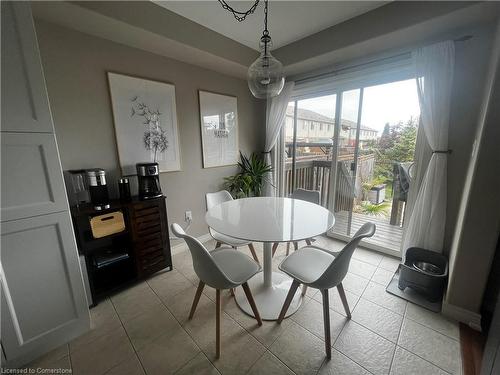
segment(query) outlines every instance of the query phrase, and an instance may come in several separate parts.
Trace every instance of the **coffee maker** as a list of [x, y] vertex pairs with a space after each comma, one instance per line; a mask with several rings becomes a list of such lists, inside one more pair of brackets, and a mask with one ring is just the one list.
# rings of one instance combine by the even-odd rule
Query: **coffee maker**
[[138, 181], [139, 199], [150, 199], [155, 198], [163, 196], [162, 195], [159, 178], [159, 167], [158, 163], [152, 162], [147, 163], [137, 163], [136, 166]]
[[110, 208], [108, 192], [106, 180], [106, 174], [104, 170], [99, 168], [94, 169], [90, 169], [86, 170], [87, 177], [91, 201], [94, 206], [94, 210], [101, 210]]

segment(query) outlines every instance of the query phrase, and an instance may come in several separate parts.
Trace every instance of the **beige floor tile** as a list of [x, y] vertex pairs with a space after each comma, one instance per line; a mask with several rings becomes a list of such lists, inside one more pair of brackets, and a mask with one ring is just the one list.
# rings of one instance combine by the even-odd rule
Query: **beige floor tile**
[[113, 305], [108, 298], [98, 303], [98, 305], [90, 309], [91, 325], [91, 330], [73, 340], [69, 344], [70, 352], [74, 352], [80, 348], [87, 346], [89, 343], [98, 338], [116, 330], [117, 328], [121, 327], [121, 323]]
[[408, 303], [406, 314], [406, 318], [413, 320], [417, 322], [435, 330], [456, 340], [459, 340], [459, 327], [457, 322], [449, 319], [445, 317], [441, 314], [433, 312], [411, 303]]
[[175, 375], [216, 375], [220, 374], [219, 372], [213, 365], [206, 357], [204, 353], [200, 352], [200, 353], [180, 369]]
[[348, 272], [346, 276], [342, 282], [343, 285], [345, 290], [355, 294], [358, 295], [362, 295], [362, 294], [366, 287], [369, 282], [369, 279], [364, 278]]
[[214, 339], [207, 345], [202, 348], [207, 357], [222, 374], [245, 374], [251, 367], [263, 354], [267, 349], [252, 336], [233, 321], [227, 319], [225, 325], [223, 320], [221, 335], [221, 355], [219, 359], [215, 359], [215, 329], [210, 336]]
[[[215, 341], [216, 323], [216, 314], [215, 303], [210, 301], [207, 303], [199, 304], [194, 316], [190, 321], [187, 317], [188, 313], [186, 313], [186, 317], [184, 320], [180, 320], [183, 327], [201, 348], [205, 350]], [[224, 334], [228, 332], [241, 331], [245, 330], [235, 323], [233, 319], [228, 316], [224, 311], [221, 315], [221, 334]], [[202, 296], [202, 298], [209, 299], [206, 297]]]
[[43, 355], [25, 366], [27, 368], [46, 368], [66, 357], [69, 355], [69, 349], [68, 344], [65, 344]]
[[[346, 316], [345, 310], [339, 295], [337, 288], [330, 288], [329, 291], [329, 299], [330, 309], [342, 315]], [[348, 303], [351, 313], [354, 309], [360, 297], [357, 295], [346, 290], [345, 292]], [[322, 294], [318, 291], [312, 298], [318, 302], [322, 303]]]
[[400, 347], [397, 347], [393, 361], [390, 374], [393, 375], [447, 375], [448, 373], [426, 361]]
[[222, 299], [223, 308], [225, 312], [254, 337], [262, 344], [267, 347], [270, 347], [274, 341], [278, 338], [291, 323], [291, 319], [286, 319], [280, 324], [278, 324], [274, 321], [263, 321], [263, 326], [258, 326], [256, 320], [242, 311], [237, 305], [233, 297], [229, 295], [225, 295]]
[[200, 351], [196, 344], [182, 328], [179, 327], [157, 338], [145, 346], [137, 353], [142, 364], [148, 375], [163, 375], [172, 374], [181, 368], [196, 356]]
[[373, 331], [383, 337], [395, 343], [396, 343], [398, 338], [403, 319], [403, 316], [393, 312], [387, 309], [362, 298], [361, 298], [357, 304], [352, 314], [352, 320]]
[[44, 361], [35, 361], [22, 368], [27, 368], [34, 373], [58, 373], [50, 370], [71, 370], [71, 364], [69, 355], [64, 356], [56, 359], [49, 360], [48, 361], [46, 357]]
[[399, 266], [401, 259], [396, 258], [388, 256], [384, 256], [379, 265], [380, 268], [387, 270], [391, 272], [395, 272]]
[[174, 269], [178, 269], [177, 270], [182, 272], [183, 269], [193, 269], [192, 262], [192, 258], [190, 253], [189, 250], [185, 250], [172, 256], [172, 261]]
[[384, 286], [385, 288], [388, 285], [394, 275], [394, 272], [390, 271], [388, 271], [379, 267], [372, 276], [371, 281], [375, 282]]
[[146, 312], [123, 323], [130, 339], [135, 349], [139, 350], [158, 337], [162, 335], [180, 328], [179, 324], [172, 314], [162, 305], [159, 305], [152, 308]]
[[314, 374], [318, 371], [326, 357], [324, 345], [323, 341], [294, 322], [271, 346], [270, 351], [298, 375]]
[[380, 263], [383, 257], [384, 256], [374, 251], [362, 248], [357, 248], [354, 252], [352, 258], [355, 259], [360, 260], [373, 265], [378, 266]]
[[116, 366], [106, 373], [106, 375], [146, 375], [139, 360], [135, 354], [133, 357], [129, 358], [123, 362]]
[[399, 339], [398, 345], [439, 367], [453, 374], [460, 374], [461, 362], [460, 346], [459, 342], [409, 319], [404, 319], [403, 325]]
[[293, 375], [294, 373], [285, 365], [269, 351], [267, 351], [252, 367], [248, 373], [248, 375]]
[[[197, 289], [193, 286], [192, 288], [184, 293], [179, 294], [174, 298], [170, 300], [163, 301], [171, 313], [175, 316], [177, 320], [183, 324], [188, 320], [189, 313], [191, 309], [192, 303]], [[199, 309], [203, 308], [203, 306], [208, 305], [212, 306], [213, 314], [215, 314], [215, 304], [209, 299], [206, 295], [202, 294], [198, 304], [198, 306], [194, 316], [196, 318], [198, 315]]]
[[369, 330], [354, 322], [350, 321], [345, 327], [333, 347], [342, 353], [369, 371], [374, 374], [388, 374], [396, 345]]
[[147, 280], [147, 282], [153, 291], [163, 300], [167, 300], [174, 297], [176, 295], [183, 292], [192, 287], [193, 284], [182, 274], [178, 271], [174, 269], [174, 270], [157, 274]]
[[[199, 306], [192, 320], [187, 320], [183, 321], [183, 327], [190, 335], [204, 352], [209, 359], [217, 368], [222, 373], [237, 373], [247, 371], [253, 364], [265, 351], [265, 347], [261, 344], [230, 317], [227, 313], [223, 312], [221, 318], [221, 341], [222, 353], [220, 359], [215, 360], [215, 347], [216, 319], [215, 304], [210, 301], [206, 302]], [[209, 299], [202, 296], [202, 298]]]
[[133, 348], [123, 328], [121, 327], [111, 333], [107, 334], [92, 341], [90, 345], [84, 346], [71, 354], [71, 361], [74, 375], [80, 375], [86, 374], [93, 375], [100, 375], [111, 369], [125, 360], [135, 355]]
[[358, 276], [360, 276], [366, 279], [370, 279], [373, 275], [377, 268], [376, 266], [356, 259], [351, 259], [349, 266], [349, 272]]
[[370, 373], [341, 353], [334, 349], [332, 351], [332, 357], [330, 361], [325, 360], [318, 374], [319, 375], [370, 375]]
[[[292, 320], [320, 338], [324, 341], [323, 305], [315, 300], [306, 297], [306, 301], [295, 314], [291, 316]], [[334, 311], [330, 310], [330, 322], [331, 342], [333, 344], [348, 320], [346, 317]]]
[[154, 293], [146, 282], [142, 282], [118, 294], [111, 297], [111, 300], [119, 316], [122, 321], [127, 321], [147, 311], [152, 308], [161, 304], [161, 302], [157, 295]]
[[379, 284], [372, 282], [370, 282], [367, 286], [362, 296], [361, 297], [372, 302], [384, 307], [400, 315], [404, 315], [407, 303], [406, 301], [387, 292], [386, 293], [385, 287]]

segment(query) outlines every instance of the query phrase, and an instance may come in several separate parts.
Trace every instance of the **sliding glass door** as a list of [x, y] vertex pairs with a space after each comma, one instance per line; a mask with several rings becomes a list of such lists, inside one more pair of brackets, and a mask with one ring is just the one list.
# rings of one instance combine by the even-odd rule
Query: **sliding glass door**
[[320, 191], [322, 205], [328, 206], [330, 173], [335, 131], [336, 95], [334, 94], [290, 102], [287, 110], [285, 132], [285, 185], [284, 190], [285, 196], [289, 195], [298, 188]]
[[298, 188], [319, 190], [321, 194], [321, 204], [335, 213], [336, 223], [330, 234], [336, 238], [349, 239], [363, 223], [370, 221], [377, 225], [376, 235], [367, 241], [367, 245], [375, 249], [395, 253], [400, 251], [404, 224], [408, 214], [407, 206], [410, 189], [415, 188], [413, 180], [415, 146], [419, 117], [419, 106], [414, 79], [338, 91], [329, 95], [295, 100], [288, 106], [285, 135], [286, 163], [285, 191], [286, 196]]

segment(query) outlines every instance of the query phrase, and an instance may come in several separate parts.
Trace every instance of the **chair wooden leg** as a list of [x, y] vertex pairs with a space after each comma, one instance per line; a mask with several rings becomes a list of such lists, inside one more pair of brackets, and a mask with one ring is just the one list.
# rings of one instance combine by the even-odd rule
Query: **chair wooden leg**
[[298, 242], [293, 242], [294, 247], [294, 251], [297, 251], [298, 249]]
[[288, 293], [281, 311], [278, 318], [277, 323], [279, 323], [280, 324], [283, 320], [288, 309], [291, 303], [300, 284], [297, 280], [293, 280], [292, 284]]
[[248, 246], [251, 252], [253, 259], [258, 263], [260, 263], [256, 253], [255, 249], [253, 245], [253, 243], [249, 243]]
[[272, 250], [272, 256], [273, 258], [275, 254], [279, 245], [278, 241], [277, 243], [276, 241], [273, 245]]
[[306, 244], [309, 246], [311, 246], [312, 243], [311, 239], [305, 239]]
[[221, 247], [222, 243], [217, 241], [215, 247], [216, 250], [218, 248]]
[[262, 321], [258, 310], [247, 282], [246, 282], [242, 284], [243, 289], [254, 314], [258, 324], [260, 326], [262, 325]]
[[302, 290], [302, 296], [305, 296], [307, 291], [307, 287], [308, 289], [307, 285], [303, 285]]
[[195, 311], [205, 285], [205, 283], [201, 281], [199, 281], [199, 284], [194, 298], [189, 316], [189, 319], [192, 319], [194, 315]]
[[290, 255], [289, 254], [290, 248], [290, 242], [287, 243], [286, 252], [286, 256]]
[[329, 298], [328, 289], [321, 290], [321, 291], [323, 299], [323, 309], [324, 325], [325, 347], [326, 355], [328, 359], [331, 359], [331, 344], [330, 325], [329, 302]]
[[350, 319], [351, 318], [351, 314], [350, 310], [345, 293], [342, 283], [340, 283], [337, 287], [337, 289], [344, 307], [347, 317], [348, 318]]
[[216, 292], [216, 359], [220, 358], [221, 346], [220, 338], [221, 334], [220, 335], [221, 327], [221, 293], [220, 289], [217, 289]]

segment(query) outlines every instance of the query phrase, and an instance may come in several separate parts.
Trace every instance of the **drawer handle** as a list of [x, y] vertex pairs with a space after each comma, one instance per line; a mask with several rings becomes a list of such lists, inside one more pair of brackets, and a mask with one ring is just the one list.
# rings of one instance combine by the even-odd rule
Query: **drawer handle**
[[103, 221], [106, 221], [114, 219], [116, 217], [113, 215], [105, 217], [104, 217], [99, 220]]

